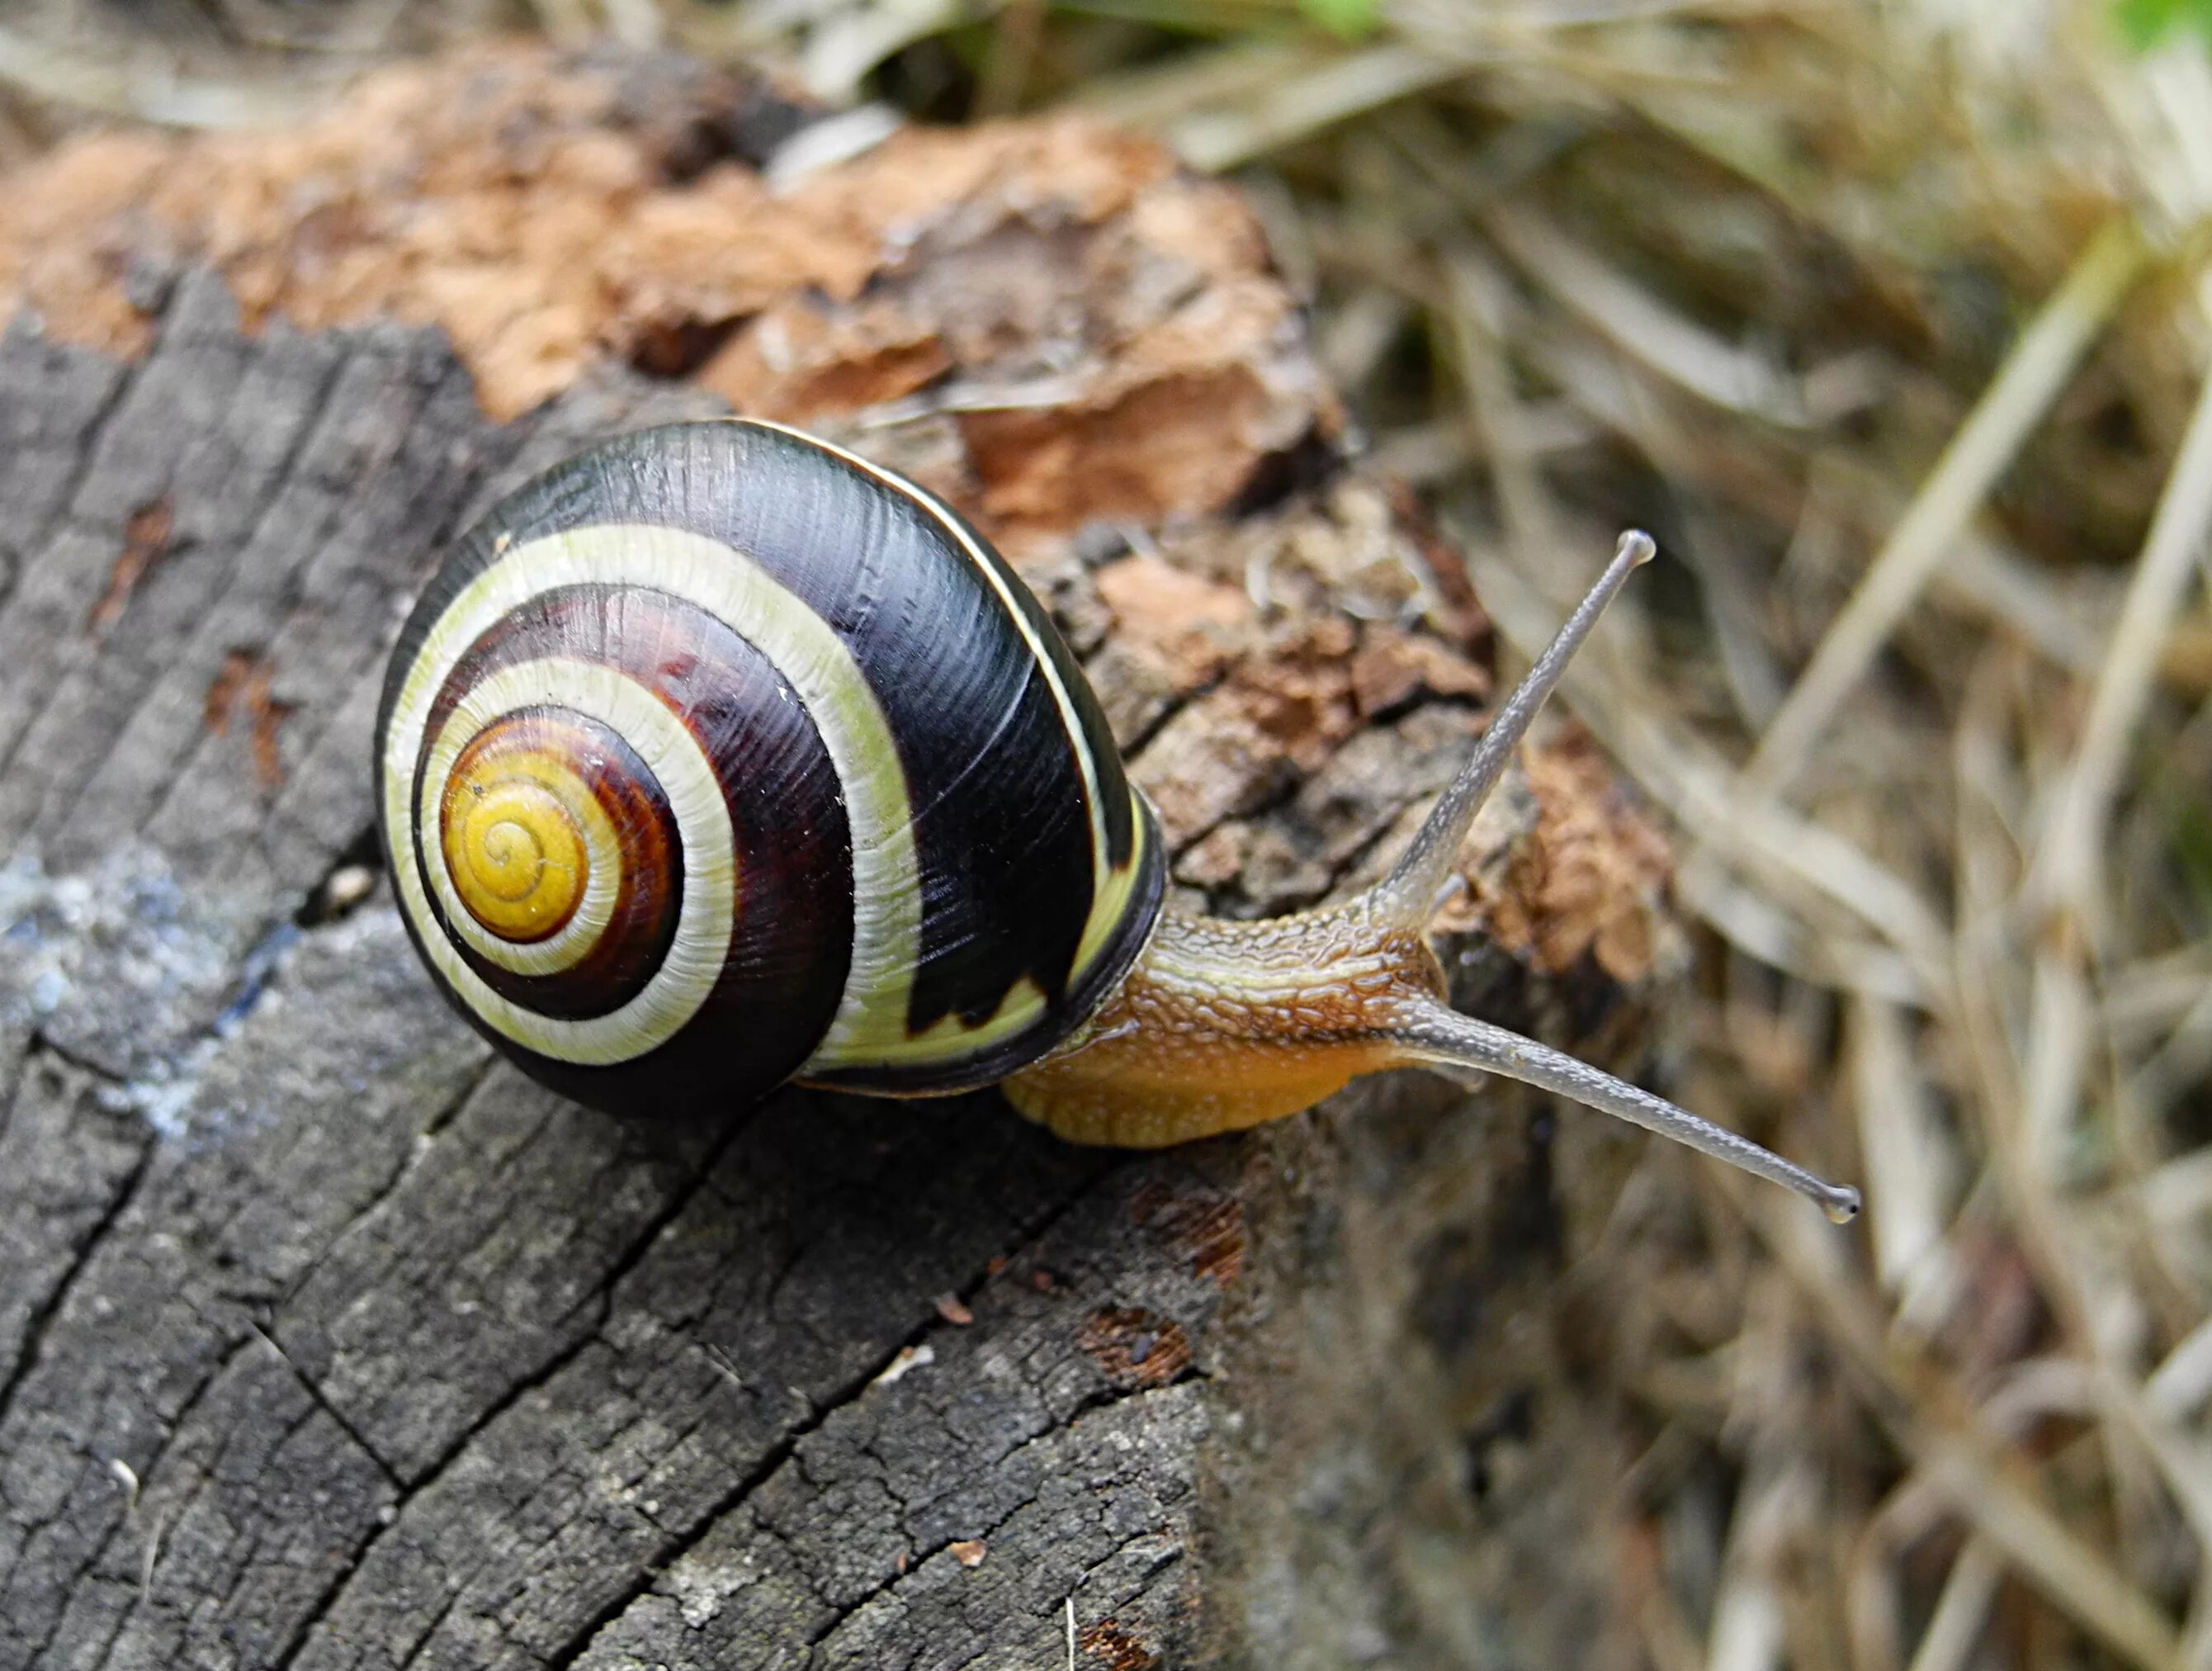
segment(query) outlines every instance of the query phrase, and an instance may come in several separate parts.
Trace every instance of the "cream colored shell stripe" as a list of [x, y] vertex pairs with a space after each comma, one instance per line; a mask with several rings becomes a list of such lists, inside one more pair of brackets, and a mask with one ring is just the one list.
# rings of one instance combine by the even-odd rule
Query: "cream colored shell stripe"
[[[710, 766], [690, 731], [647, 691], [602, 664], [550, 656], [500, 669], [463, 693], [432, 743], [425, 760], [417, 814], [428, 857], [428, 879], [451, 929], [484, 960], [519, 975], [544, 978], [569, 968], [591, 954], [611, 919], [622, 879], [622, 856], [612, 823], [603, 814], [581, 820], [588, 866], [585, 892], [570, 919], [554, 935], [533, 943], [507, 941], [479, 924], [461, 900], [439, 839], [445, 800], [457, 759], [471, 741], [501, 718], [519, 710], [554, 704], [598, 719], [636, 750], [671, 802], [690, 859], [720, 850], [724, 871], [734, 864], [730, 823]], [[727, 936], [732, 889], [722, 881], [720, 932]]]
[[[576, 586], [632, 586], [663, 593], [708, 613], [762, 650], [807, 708], [841, 784], [853, 838], [854, 942], [845, 989], [827, 1035], [805, 1067], [820, 1072], [850, 1064], [922, 1063], [964, 1056], [983, 1041], [1035, 1018], [1002, 1014], [976, 1030], [959, 1029], [957, 1049], [934, 1035], [910, 1040], [904, 1027], [918, 950], [921, 895], [906, 782], [885, 717], [863, 674], [829, 624], [744, 553], [696, 534], [659, 525], [598, 525], [570, 529], [512, 546], [459, 590], [425, 634], [393, 704], [386, 740], [384, 821], [404, 906], [417, 923], [434, 930], [410, 824], [410, 801], [427, 717], [452, 670], [492, 625], [546, 590]], [[671, 1025], [677, 1006], [655, 1001], [651, 1023], [622, 1055], [582, 1054], [570, 1023], [534, 1015], [502, 1003], [434, 931], [422, 936], [440, 972], [486, 1019], [527, 1047], [559, 1060], [600, 1062], [635, 1058], [665, 1040], [707, 996], [727, 946], [726, 934], [710, 966], [689, 964], [668, 976], [690, 1008]], [[601, 1023], [639, 1010], [660, 976], [643, 993]], [[689, 828], [684, 829], [687, 893], [695, 863]], [[672, 805], [679, 790], [663, 781]]]
[[[719, 783], [695, 736], [653, 693], [610, 666], [553, 656], [499, 668], [472, 687], [455, 707], [432, 743], [423, 775], [418, 815], [425, 832], [435, 832], [453, 764], [468, 741], [488, 724], [520, 709], [554, 704], [593, 718], [620, 735], [651, 770], [671, 808], [686, 857], [686, 873], [675, 930], [666, 953], [644, 988], [627, 1003], [603, 1015], [573, 1020], [544, 1016], [498, 994], [434, 932], [423, 936], [439, 968], [475, 1011], [504, 1035], [541, 1054], [571, 1063], [604, 1064], [624, 1061], [668, 1040], [690, 1020], [719, 978], [730, 942], [737, 877], [731, 820]], [[441, 841], [431, 837], [420, 845], [449, 923], [474, 927], [454, 890]], [[471, 943], [494, 948], [492, 961], [527, 973], [544, 946], [514, 946], [480, 933]], [[618, 881], [620, 855], [593, 844], [585, 905], [603, 871]], [[401, 885], [421, 885], [410, 843]], [[588, 951], [596, 932], [573, 949], [570, 961]]]
[[[730, 420], [750, 427], [782, 433], [831, 455], [917, 505], [982, 576], [1023, 637], [1034, 663], [1051, 692], [1082, 773], [1093, 851], [1092, 906], [1073, 966], [1078, 973], [1089, 968], [1109, 945], [1145, 869], [1145, 847], [1150, 823], [1133, 805], [1131, 857], [1118, 873], [1111, 864], [1103, 800], [1096, 763], [1079, 712], [1051, 656], [1010, 589], [1014, 583], [969, 534], [960, 519], [933, 495], [908, 479], [809, 433], [759, 418]], [[1032, 1018], [1042, 1009], [1035, 986], [1024, 982], [1000, 1015], [975, 1032], [961, 1032], [971, 1044], [981, 1038], [1011, 1034], [1012, 1010], [1018, 1005]]]

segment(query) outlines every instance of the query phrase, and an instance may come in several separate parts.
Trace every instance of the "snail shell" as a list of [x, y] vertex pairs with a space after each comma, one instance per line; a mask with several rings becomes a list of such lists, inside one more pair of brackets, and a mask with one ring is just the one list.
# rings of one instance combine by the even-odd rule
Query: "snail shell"
[[631, 1112], [752, 1101], [791, 1077], [902, 1095], [975, 1087], [1043, 1055], [1074, 1029], [1133, 961], [1159, 912], [1164, 868], [1153, 816], [1127, 781], [1096, 698], [1050, 620], [998, 554], [951, 509], [908, 481], [784, 427], [736, 419], [652, 429], [605, 442], [552, 469], [501, 503], [460, 541], [428, 587], [398, 640], [377, 722], [380, 824], [403, 914], [427, 965], [466, 1016], [533, 1076], [587, 1104]]

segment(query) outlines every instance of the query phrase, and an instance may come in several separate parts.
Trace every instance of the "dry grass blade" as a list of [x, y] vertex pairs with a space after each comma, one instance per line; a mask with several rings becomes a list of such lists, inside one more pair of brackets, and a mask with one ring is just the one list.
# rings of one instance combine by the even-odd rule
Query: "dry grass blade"
[[2150, 250], [2125, 212], [2106, 223], [2027, 331], [1885, 543], [1759, 743], [1743, 773], [1748, 790], [1772, 794], [1808, 764], [1812, 744], [1832, 722], [1838, 706], [1929, 583], [2033, 427], [2042, 419], [2094, 338], [2150, 262]]
[[1930, 1088], [1908, 1041], [1905, 1019], [1896, 1005], [1870, 996], [1856, 997], [1850, 1010], [1855, 1101], [1864, 1162], [1877, 1275], [1886, 1289], [1901, 1295], [1915, 1285], [1940, 1280], [1951, 1259], [1945, 1235], [1959, 1167], [1956, 1156], [1941, 1132]]
[[1960, 1552], [1945, 1582], [1935, 1611], [1911, 1660], [1909, 1671], [1966, 1671], [2003, 1575], [2003, 1564], [1985, 1539], [1970, 1538]]
[[0, 22], [0, 83], [40, 101], [105, 115], [179, 127], [233, 128], [269, 126], [301, 119], [326, 102], [338, 81], [327, 71], [321, 75], [240, 71], [229, 76], [184, 71], [158, 46], [125, 57], [58, 47], [12, 26]]
[[2148, 1671], [2169, 1671], [2183, 1665], [2179, 1638], [2172, 1623], [2112, 1565], [2069, 1530], [2057, 1516], [1953, 1436], [1917, 1433], [1907, 1436], [1927, 1448], [1922, 1462], [1929, 1478], [1977, 1527], [1985, 1540], [2039, 1586], [2045, 1595], [2129, 1661]]
[[[1467, 392], [1473, 428], [1489, 465], [1506, 528], [1524, 556], [1563, 545], [1562, 522], [1548, 487], [1524, 441], [1528, 429], [1504, 345], [1514, 332], [1513, 300], [1502, 276], [1478, 250], [1463, 245], [1449, 252], [1445, 259], [1447, 291], [1452, 305], [1450, 348]], [[1533, 653], [1544, 640], [1522, 640], [1523, 648]]]
[[960, 0], [913, 0], [913, 3], [846, 8], [833, 11], [810, 31], [799, 54], [800, 73], [806, 86], [821, 97], [835, 101], [856, 99], [867, 76], [885, 59], [913, 42], [965, 19]]
[[1717, 407], [1771, 423], [1796, 426], [1807, 421], [1806, 404], [1798, 386], [1764, 356], [1723, 340], [1656, 301], [1648, 291], [1617, 273], [1564, 233], [1540, 211], [1524, 204], [1494, 208], [1481, 217], [1483, 226], [1504, 250], [1619, 348]]
[[2197, 1412], [2212, 1395], [2212, 1320], [2201, 1325], [2172, 1350], [2143, 1386], [2144, 1406], [2159, 1419], [2171, 1423], [2182, 1422]]
[[1166, 125], [1164, 137], [1180, 155], [1196, 167], [1213, 170], [1233, 168], [1338, 123], [1461, 76], [1471, 67], [1408, 46], [1384, 45], [1331, 58], [1296, 72], [1259, 95], [1224, 108], [1189, 111]]
[[2043, 1593], [2126, 1659], [2148, 1671], [2169, 1671], [2182, 1665], [2179, 1635], [2166, 1617], [2094, 1547], [2080, 1537], [2002, 1461], [2002, 1449], [1969, 1422], [1967, 1403], [1930, 1365], [1902, 1358], [1883, 1344], [1879, 1323], [1868, 1304], [1841, 1279], [1830, 1259], [1815, 1255], [1795, 1227], [1733, 1180], [1717, 1176], [1713, 1182], [1750, 1221], [1808, 1299], [1832, 1342], [1880, 1391], [1874, 1406], [1929, 1484]]
[[[2123, 780], [2128, 748], [2154, 685], [2160, 650], [2212, 531], [2212, 378], [2206, 379], [2139, 561], [2094, 689], [2081, 746], [2059, 794], [2056, 819], [2040, 854], [2035, 881], [2042, 902], [2074, 908], [2087, 927], [2101, 920], [2102, 852], [2111, 812]], [[2212, 314], [2212, 275], [2200, 280], [2208, 314]]]

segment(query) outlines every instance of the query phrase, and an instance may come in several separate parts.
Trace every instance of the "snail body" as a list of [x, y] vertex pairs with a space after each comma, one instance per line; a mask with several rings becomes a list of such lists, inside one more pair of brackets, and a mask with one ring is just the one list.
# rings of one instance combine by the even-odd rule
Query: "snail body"
[[1258, 924], [1219, 923], [1164, 909], [1164, 853], [1153, 814], [1128, 781], [1095, 696], [1046, 613], [989, 543], [933, 495], [860, 458], [781, 425], [734, 420], [672, 425], [617, 437], [554, 467], [501, 503], [459, 541], [420, 598], [395, 647], [376, 723], [379, 826], [401, 912], [428, 970], [465, 1016], [529, 1074], [577, 1100], [620, 1113], [744, 1104], [790, 1081], [912, 1097], [1000, 1083], [1019, 1110], [1076, 1142], [1157, 1147], [1297, 1113], [1365, 1071], [1425, 1064], [1505, 1072], [1640, 1122], [1800, 1190], [1845, 1217], [1857, 1198], [1621, 1081], [1453, 1010], [1425, 929], [1470, 820], [1580, 638], [1650, 545], [1636, 535], [1510, 700], [1390, 877], [1344, 905]]

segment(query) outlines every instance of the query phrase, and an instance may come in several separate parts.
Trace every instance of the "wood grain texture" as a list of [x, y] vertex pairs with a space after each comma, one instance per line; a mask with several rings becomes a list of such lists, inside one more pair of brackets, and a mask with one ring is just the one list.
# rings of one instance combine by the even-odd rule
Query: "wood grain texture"
[[[1249, 1137], [1135, 1158], [1064, 1147], [986, 1094], [907, 1107], [795, 1093], [720, 1128], [649, 1134], [564, 1103], [501, 1064], [435, 996], [382, 892], [335, 916], [315, 902], [370, 829], [369, 729], [384, 651], [441, 544], [494, 497], [589, 436], [715, 407], [697, 387], [595, 363], [544, 405], [500, 420], [437, 331], [368, 322], [242, 328], [228, 279], [151, 258], [134, 291], [145, 332], [135, 357], [63, 343], [26, 310], [0, 339], [0, 1667], [1060, 1667], [1073, 1603], [1079, 1666], [1455, 1667], [1620, 1660], [1631, 1602], [1603, 1515], [1626, 1460], [1590, 1444], [1583, 1363], [1604, 1346], [1612, 1298], [1575, 1276], [1637, 1141], [1589, 1119], [1411, 1074], [1356, 1087], [1317, 1113]], [[1149, 634], [1116, 538], [1026, 501], [1027, 570], [1097, 679], [1140, 780], [1168, 803], [1179, 887], [1247, 915], [1316, 898], [1382, 863], [1479, 723], [1480, 639], [1418, 631], [1431, 669], [1338, 610], [1327, 555], [1415, 537], [1361, 510], [1389, 497], [1353, 473], [1174, 521], [1156, 530], [1171, 568], [1218, 586], [1259, 546], [1285, 552], [1274, 610], [1221, 616], [1195, 648], [1181, 610]], [[1549, 972], [1475, 941], [1453, 948], [1470, 998], [1563, 1040], [1634, 1039], [1652, 977], [1612, 978], [1586, 952], [1532, 936]], [[1517, 780], [1485, 828], [1482, 888], [1540, 917], [1545, 833], [1613, 791], [1588, 771]], [[926, 258], [974, 290], [1004, 241], [988, 216]]]

